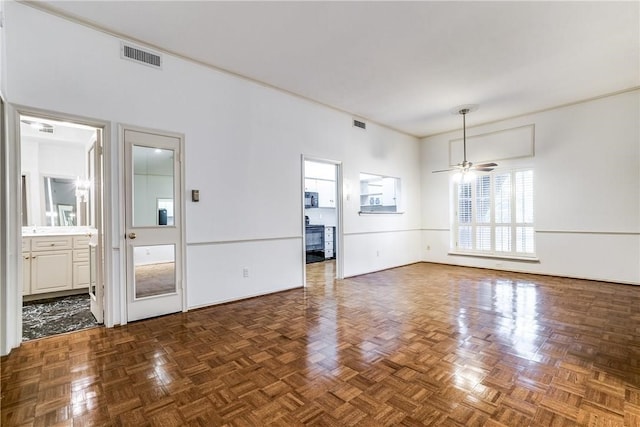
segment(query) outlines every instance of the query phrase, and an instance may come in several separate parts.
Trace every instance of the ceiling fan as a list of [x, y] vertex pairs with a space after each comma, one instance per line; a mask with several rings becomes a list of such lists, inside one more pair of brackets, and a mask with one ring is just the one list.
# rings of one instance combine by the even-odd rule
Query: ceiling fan
[[458, 171], [460, 173], [465, 174], [472, 171], [489, 172], [493, 170], [498, 165], [492, 162], [475, 165], [467, 160], [466, 151], [466, 114], [478, 110], [478, 105], [472, 104], [468, 105], [463, 105], [455, 108], [452, 112], [463, 115], [463, 161], [451, 168], [447, 169], [432, 171], [434, 173], [454, 171]]

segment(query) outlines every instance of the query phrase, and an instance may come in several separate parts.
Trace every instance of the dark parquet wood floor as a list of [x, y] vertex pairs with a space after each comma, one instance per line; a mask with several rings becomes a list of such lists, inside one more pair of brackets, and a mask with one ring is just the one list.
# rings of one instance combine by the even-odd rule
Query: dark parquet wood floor
[[309, 287], [253, 299], [134, 323], [110, 329], [99, 328], [28, 342], [2, 359], [1, 426], [34, 425], [191, 426], [339, 426], [432, 425], [455, 426], [640, 426], [640, 287], [429, 264], [417, 264], [340, 281], [332, 281], [334, 263], [309, 264], [308, 270]]

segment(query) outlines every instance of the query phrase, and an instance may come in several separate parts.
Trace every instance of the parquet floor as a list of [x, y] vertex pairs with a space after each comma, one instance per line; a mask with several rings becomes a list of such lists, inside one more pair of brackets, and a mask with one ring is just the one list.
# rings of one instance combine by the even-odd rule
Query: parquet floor
[[267, 296], [134, 323], [110, 329], [98, 328], [25, 343], [2, 360], [1, 426], [31, 425], [178, 426], [337, 426], [432, 425], [455, 426], [640, 426], [640, 287], [429, 264], [417, 264], [340, 281], [332, 281], [333, 263], [309, 264], [309, 287]]

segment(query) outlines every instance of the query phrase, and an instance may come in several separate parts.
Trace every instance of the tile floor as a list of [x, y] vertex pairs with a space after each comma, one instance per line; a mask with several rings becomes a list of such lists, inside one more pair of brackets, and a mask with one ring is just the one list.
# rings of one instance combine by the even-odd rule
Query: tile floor
[[49, 299], [27, 302], [23, 303], [23, 341], [25, 341], [88, 328], [98, 326], [98, 324], [90, 311], [89, 298], [89, 294], [83, 294]]

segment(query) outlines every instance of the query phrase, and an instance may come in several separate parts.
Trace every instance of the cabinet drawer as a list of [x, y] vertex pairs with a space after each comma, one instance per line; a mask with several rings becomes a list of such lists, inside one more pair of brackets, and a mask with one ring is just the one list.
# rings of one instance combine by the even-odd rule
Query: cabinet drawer
[[90, 236], [86, 236], [85, 235], [81, 236], [74, 236], [73, 239], [73, 248], [76, 249], [84, 249], [88, 247], [89, 246]]
[[31, 239], [29, 238], [24, 238], [23, 236], [22, 241], [22, 252], [30, 252], [31, 250]]
[[31, 251], [44, 251], [68, 249], [72, 249], [72, 237], [68, 236], [61, 236], [59, 237], [33, 238], [31, 240]]
[[89, 250], [87, 249], [74, 249], [73, 252], [73, 262], [88, 262], [89, 260]]

